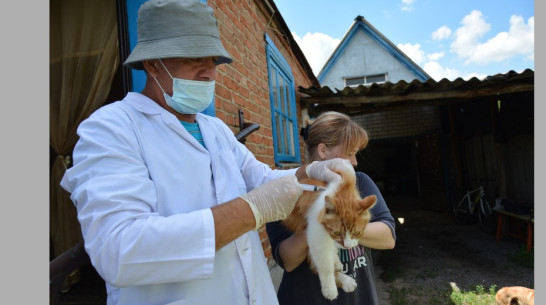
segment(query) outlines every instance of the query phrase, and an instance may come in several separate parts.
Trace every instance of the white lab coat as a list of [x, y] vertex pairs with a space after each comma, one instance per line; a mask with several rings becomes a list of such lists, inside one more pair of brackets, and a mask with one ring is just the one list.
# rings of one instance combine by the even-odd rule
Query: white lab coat
[[257, 161], [250, 151], [236, 140], [232, 131], [219, 119], [200, 114], [196, 117], [206, 146], [206, 150], [186, 131], [176, 117], [145, 96], [132, 91], [123, 100], [101, 107], [79, 126], [78, 133], [80, 137], [73, 154], [74, 165], [66, 173], [60, 185], [70, 192], [78, 212], [87, 251], [94, 266], [107, 283], [108, 304], [148, 305], [159, 304], [278, 304], [257, 231], [250, 231], [215, 252], [214, 223], [210, 207], [231, 200], [265, 182], [289, 174], [294, 174], [295, 170], [271, 170], [267, 165]]

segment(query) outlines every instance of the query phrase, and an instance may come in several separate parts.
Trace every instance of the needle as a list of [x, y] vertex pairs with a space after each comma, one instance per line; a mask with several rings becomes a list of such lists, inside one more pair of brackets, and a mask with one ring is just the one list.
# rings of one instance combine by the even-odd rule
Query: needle
[[324, 191], [325, 189], [314, 185], [306, 184], [302, 184], [300, 183], [304, 191]]

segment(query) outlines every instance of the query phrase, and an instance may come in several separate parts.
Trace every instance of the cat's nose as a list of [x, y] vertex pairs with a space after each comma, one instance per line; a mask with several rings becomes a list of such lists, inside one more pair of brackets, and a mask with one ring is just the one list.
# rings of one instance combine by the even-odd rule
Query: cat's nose
[[350, 249], [354, 247], [358, 244], [358, 241], [348, 238], [343, 241], [343, 247], [346, 249]]

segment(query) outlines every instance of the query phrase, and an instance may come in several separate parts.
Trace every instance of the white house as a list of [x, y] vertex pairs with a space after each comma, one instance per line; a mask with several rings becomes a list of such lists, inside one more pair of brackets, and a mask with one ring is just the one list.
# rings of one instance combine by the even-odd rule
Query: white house
[[327, 86], [331, 88], [342, 89], [348, 86], [369, 85], [373, 83], [383, 83], [387, 81], [394, 83], [403, 80], [410, 82], [416, 79], [423, 82], [431, 77], [390, 41], [360, 15], [358, 15], [354, 22], [338, 46], [327, 61], [317, 76], [321, 86]]

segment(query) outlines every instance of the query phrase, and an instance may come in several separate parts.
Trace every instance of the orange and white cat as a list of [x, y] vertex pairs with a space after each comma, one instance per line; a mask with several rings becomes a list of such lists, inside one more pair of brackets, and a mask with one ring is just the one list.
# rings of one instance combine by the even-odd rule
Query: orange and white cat
[[321, 285], [321, 291], [325, 298], [332, 300], [338, 297], [338, 286], [346, 292], [353, 292], [357, 285], [353, 278], [341, 272], [342, 268], [338, 253], [339, 248], [349, 249], [357, 246], [358, 242], [371, 218], [370, 209], [377, 201], [377, 197], [373, 194], [362, 199], [356, 186], [356, 176], [354, 172], [350, 173], [337, 172], [342, 176], [342, 181], [328, 184], [314, 179], [306, 179], [300, 182], [322, 187], [326, 190], [314, 192], [305, 191], [298, 200], [293, 211], [283, 222], [286, 227], [294, 232], [305, 232], [309, 249], [308, 260], [313, 271], [318, 274]]

